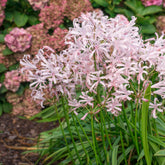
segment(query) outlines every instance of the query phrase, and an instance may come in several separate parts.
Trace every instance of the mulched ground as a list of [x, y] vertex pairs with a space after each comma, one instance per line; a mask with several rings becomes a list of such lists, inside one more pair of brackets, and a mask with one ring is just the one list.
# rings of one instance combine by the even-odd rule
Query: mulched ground
[[[26, 151], [27, 148], [33, 146], [37, 143], [37, 141], [39, 134], [40, 133], [44, 131], [53, 129], [57, 125], [54, 123], [39, 123], [25, 119], [22, 119], [16, 116], [14, 116], [10, 114], [3, 114], [0, 118], [0, 165], [34, 165], [37, 160], [38, 160], [39, 156], [38, 154], [34, 153], [26, 154], [22, 154], [22, 152]], [[42, 165], [41, 161], [36, 165]], [[57, 164], [59, 163], [54, 163]]]

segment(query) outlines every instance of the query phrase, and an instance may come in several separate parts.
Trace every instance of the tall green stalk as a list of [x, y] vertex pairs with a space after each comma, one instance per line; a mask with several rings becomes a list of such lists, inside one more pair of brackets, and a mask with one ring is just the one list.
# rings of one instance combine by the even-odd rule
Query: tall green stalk
[[125, 151], [123, 139], [122, 132], [120, 130], [120, 135], [122, 148], [122, 151], [124, 155], [125, 165], [129, 164], [127, 163]]
[[149, 150], [148, 137], [147, 133], [148, 135], [148, 121], [149, 123], [148, 118], [149, 114], [148, 113], [149, 108], [149, 104], [151, 97], [151, 85], [150, 83], [146, 90], [144, 96], [144, 98], [148, 100], [147, 102], [143, 101], [142, 104], [141, 122], [141, 133], [142, 143], [144, 151], [145, 157], [147, 164], [147, 165], [151, 165], [150, 155]]
[[[60, 128], [62, 132], [64, 138], [67, 148], [67, 149], [72, 160], [73, 160], [74, 160], [69, 147], [66, 137], [64, 131], [61, 121], [61, 119], [60, 119], [57, 107], [56, 103], [55, 105], [55, 109], [59, 123], [60, 124]], [[73, 162], [73, 164], [75, 164], [74, 161]]]
[[[135, 129], [135, 144], [138, 155], [140, 154], [139, 147], [138, 139], [137, 134], [137, 129]], [[137, 101], [135, 113], [135, 123], [134, 124], [136, 128], [137, 126], [138, 112], [138, 106], [139, 102], [138, 104], [139, 100], [138, 98]]]
[[[112, 146], [110, 138], [110, 134], [109, 136], [106, 126], [105, 120], [103, 114], [102, 110], [100, 113], [100, 114], [102, 121], [103, 121], [105, 133], [109, 144], [110, 149], [112, 150]], [[109, 127], [110, 129], [110, 126]]]
[[[122, 110], [124, 117], [125, 120], [127, 124], [128, 129], [134, 144], [135, 144], [136, 147], [136, 145], [135, 138], [134, 138], [132, 130], [131, 131], [130, 125], [128, 119], [126, 115], [124, 104], [122, 104]], [[131, 110], [132, 112], [132, 109]]]
[[79, 131], [78, 127], [77, 126], [77, 122], [76, 124], [75, 118], [73, 113], [72, 111], [72, 116], [74, 124], [75, 127], [79, 138], [82, 146], [87, 158], [87, 163], [91, 165], [92, 165], [89, 154], [88, 154], [87, 150], [86, 150], [81, 137]]
[[91, 120], [92, 134], [93, 148], [96, 160], [97, 165], [101, 165], [99, 164], [101, 163], [99, 158], [97, 154], [96, 145], [96, 140], [94, 128], [94, 122], [93, 118], [94, 118], [93, 114], [91, 114]]
[[81, 159], [78, 151], [72, 134], [70, 127], [69, 118], [68, 106], [66, 109], [64, 105], [65, 105], [64, 99], [62, 96], [62, 103], [65, 116], [65, 117], [67, 124], [68, 130], [72, 140], [74, 148], [76, 152], [76, 154], [78, 158], [80, 165], [82, 165]]

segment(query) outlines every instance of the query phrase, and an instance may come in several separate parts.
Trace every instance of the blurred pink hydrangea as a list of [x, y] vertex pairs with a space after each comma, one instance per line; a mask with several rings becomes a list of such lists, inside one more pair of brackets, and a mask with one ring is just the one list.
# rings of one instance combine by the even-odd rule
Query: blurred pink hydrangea
[[5, 44], [0, 44], [0, 63], [4, 64], [6, 68], [7, 67], [8, 68], [10, 66], [16, 63], [16, 60], [13, 56], [13, 55], [4, 56], [3, 54], [3, 50], [7, 47], [6, 46]]
[[5, 17], [5, 16], [3, 9], [2, 11], [0, 7], [0, 26], [1, 26]]
[[75, 18], [80, 16], [82, 14], [80, 13], [88, 12], [93, 10], [93, 8], [89, 0], [67, 0], [67, 6], [65, 10], [65, 13], [64, 13], [66, 17], [67, 17], [71, 20], [73, 20]]
[[42, 9], [43, 8], [48, 4], [49, 0], [28, 0], [31, 6], [32, 6], [35, 11], [38, 10]]
[[[65, 48], [67, 46], [64, 44], [65, 40], [65, 36], [68, 31], [67, 29], [56, 28], [53, 33], [52, 35], [49, 35], [47, 30], [44, 28], [44, 24], [43, 23], [39, 23], [41, 24], [34, 25], [26, 29], [32, 36], [32, 42], [30, 50], [25, 54], [30, 54], [34, 55], [37, 54], [38, 50], [42, 48], [45, 45], [52, 47], [56, 50], [59, 51]], [[20, 55], [20, 58], [22, 58], [22, 55]]]
[[116, 17], [117, 18], [118, 18], [122, 21], [119, 23], [124, 24], [122, 23], [126, 24], [129, 24], [129, 20], [128, 20], [126, 16], [125, 18], [125, 16], [121, 14], [117, 14]]
[[165, 33], [165, 16], [159, 16], [157, 19], [156, 25], [157, 29], [157, 30], [161, 35], [162, 32]]
[[41, 44], [42, 40], [46, 38], [47, 36], [47, 30], [44, 28], [44, 24], [43, 23], [39, 23], [41, 24], [34, 25], [30, 27], [29, 26], [26, 30], [32, 35], [32, 39], [30, 51], [30, 54], [35, 55], [42, 46]]
[[49, 4], [51, 5], [47, 6], [46, 6], [42, 9], [41, 10], [39, 16], [39, 20], [44, 23], [46, 29], [55, 28], [56, 28], [62, 23], [63, 23], [64, 16], [63, 13], [65, 9], [66, 5], [66, 0], [65, 0], [61, 3], [57, 2], [56, 1]]
[[47, 36], [42, 42], [43, 47], [45, 45], [51, 47], [53, 47], [55, 50], [60, 51], [66, 48], [65, 41], [65, 36], [68, 32], [68, 30], [66, 29], [56, 28], [53, 33], [53, 35], [47, 35]]
[[30, 117], [40, 112], [41, 108], [39, 104], [35, 101], [32, 99], [31, 94], [31, 90], [29, 89], [27, 89], [23, 92], [25, 93], [21, 96], [18, 95], [18, 94], [11, 92], [7, 92], [6, 97], [7, 101], [13, 105], [13, 107], [12, 114], [17, 115], [23, 115], [27, 117]]
[[142, 0], [143, 5], [146, 6], [157, 5], [158, 6], [162, 5], [163, 1], [164, 0]]
[[29, 48], [30, 48], [31, 44], [32, 35], [26, 31], [26, 30], [22, 28], [17, 28], [17, 27], [13, 29], [10, 33], [5, 36], [5, 42], [8, 47], [14, 52], [23, 52]]
[[1, 26], [5, 17], [4, 8], [5, 10], [7, 0], [0, 0], [0, 26]]
[[3, 9], [5, 8], [7, 1], [8, 0], [0, 0], [0, 3]]
[[13, 70], [5, 73], [5, 77], [4, 84], [7, 89], [13, 92], [16, 92], [19, 88], [21, 81], [21, 76], [19, 70]]

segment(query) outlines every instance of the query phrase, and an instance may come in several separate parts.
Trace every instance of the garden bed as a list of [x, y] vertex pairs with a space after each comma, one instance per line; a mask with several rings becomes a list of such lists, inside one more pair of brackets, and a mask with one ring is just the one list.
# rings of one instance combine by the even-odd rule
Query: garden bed
[[9, 164], [16, 165], [33, 165], [39, 159], [39, 155], [35, 153], [22, 154], [22, 152], [23, 152], [29, 149], [29, 147], [34, 146], [37, 142], [39, 134], [44, 131], [49, 130], [54, 128], [58, 124], [52, 123], [54, 122], [48, 123], [38, 123], [35, 121], [31, 121], [27, 119], [22, 119], [17, 116], [14, 116], [10, 114], [5, 114], [0, 117], [0, 164], [5, 165]]

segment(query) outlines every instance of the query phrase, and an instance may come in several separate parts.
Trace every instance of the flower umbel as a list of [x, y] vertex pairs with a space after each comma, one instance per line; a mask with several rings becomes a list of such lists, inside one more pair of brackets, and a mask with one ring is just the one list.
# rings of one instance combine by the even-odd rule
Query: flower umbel
[[[123, 16], [119, 15], [114, 18], [109, 18], [97, 9], [96, 11], [83, 14], [80, 17], [73, 20], [73, 28], [70, 28], [66, 38], [65, 44], [67, 45], [67, 49], [63, 50], [59, 54], [55, 54], [52, 49], [46, 46], [42, 50], [41, 48], [34, 59], [30, 61], [25, 56], [21, 63], [23, 66], [22, 71], [28, 70], [29, 74], [29, 80], [32, 81], [30, 87], [33, 91], [32, 94], [35, 99], [40, 99], [43, 104], [44, 98], [44, 90], [48, 89], [57, 96], [60, 93], [68, 97], [69, 105], [74, 108], [72, 110], [77, 114], [79, 108], [84, 107], [88, 109], [89, 113], [98, 105], [102, 106], [102, 109], [109, 111], [116, 116], [119, 115], [122, 110], [122, 103], [135, 98], [139, 103], [143, 98], [144, 90], [146, 89], [143, 82], [148, 82], [151, 77], [153, 70], [159, 74], [158, 78], [163, 84], [165, 75], [164, 64], [165, 42], [162, 36], [152, 40], [156, 41], [152, 44], [148, 41], [144, 41], [138, 32], [138, 28], [134, 26], [136, 18], [134, 16], [130, 22]], [[164, 86], [158, 83], [158, 86], [151, 86], [154, 88], [158, 88], [160, 89], [154, 92], [164, 98]], [[82, 93], [77, 97], [76, 90], [79, 87]], [[156, 100], [154, 106], [150, 103], [150, 108], [154, 107], [154, 118], [155, 114]], [[84, 120], [88, 113], [82, 118]], [[137, 87], [133, 85], [131, 84], [137, 84]]]

